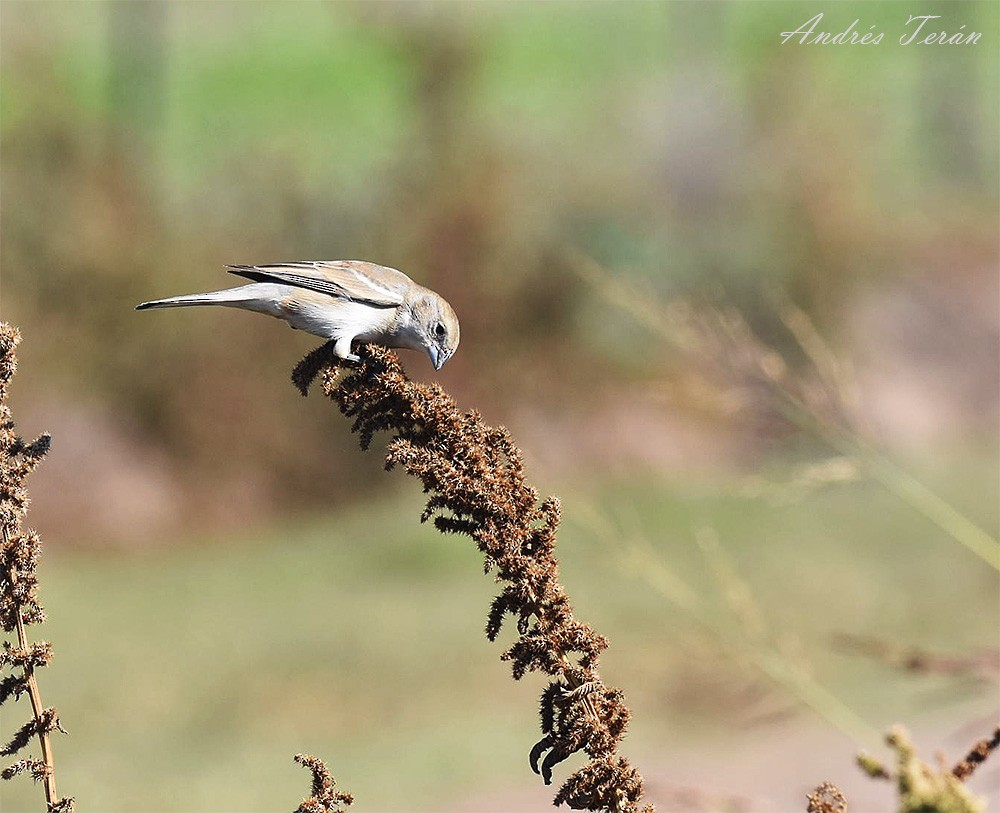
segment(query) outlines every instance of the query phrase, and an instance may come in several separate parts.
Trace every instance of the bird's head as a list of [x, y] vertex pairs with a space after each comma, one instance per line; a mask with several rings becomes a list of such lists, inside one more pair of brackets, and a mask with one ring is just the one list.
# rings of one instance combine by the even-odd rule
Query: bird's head
[[435, 370], [439, 370], [451, 357], [459, 345], [460, 333], [458, 318], [450, 305], [441, 296], [429, 291], [426, 296], [421, 297], [412, 305], [413, 319], [423, 348], [427, 351]]

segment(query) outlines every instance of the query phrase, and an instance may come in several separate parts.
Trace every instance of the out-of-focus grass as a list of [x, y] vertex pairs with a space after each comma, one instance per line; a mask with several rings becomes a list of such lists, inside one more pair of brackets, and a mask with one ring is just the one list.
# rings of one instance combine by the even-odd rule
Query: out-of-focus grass
[[[417, 525], [418, 497], [407, 495], [364, 505], [342, 517], [314, 518], [247, 538], [182, 540], [142, 554], [48, 551], [41, 567], [42, 598], [50, 616], [44, 631], [58, 654], [42, 685], [46, 700], [58, 706], [71, 735], [56, 740], [61, 789], [78, 797], [82, 810], [289, 810], [305, 793], [308, 776], [290, 758], [300, 750], [326, 758], [342, 786], [362, 799], [366, 809], [439, 809], [450, 802], [515, 786], [537, 790], [539, 807], [549, 804], [549, 794], [527, 770], [526, 753], [537, 732], [532, 676], [515, 685], [481, 632], [493, 588], [471, 543]], [[832, 633], [868, 634], [934, 651], [961, 652], [996, 642], [996, 574], [883, 490], [856, 483], [834, 487], [797, 504], [775, 505], [734, 495], [733, 489], [630, 480], [565, 491], [560, 551], [565, 580], [579, 615], [613, 640], [601, 670], [610, 683], [624, 687], [636, 715], [627, 749], [652, 772], [670, 772], [657, 753], [726, 737], [728, 758], [740, 760], [734, 729], [763, 710], [747, 686], [768, 683], [707, 636], [623, 563], [622, 547], [638, 536], [722, 617], [727, 611], [694, 539], [694, 528], [711, 527], [752, 592], [771, 633], [793, 642], [820, 682], [878, 730], [897, 719], [912, 725], [934, 715], [957, 728], [994, 699], [953, 678], [901, 675], [883, 665], [831, 651]], [[969, 461], [949, 469], [949, 479], [981, 508], [989, 505], [988, 478]], [[38, 793], [28, 782], [0, 786], [5, 811], [37, 809]], [[790, 699], [776, 691], [763, 709], [787, 707]], [[976, 519], [992, 531], [997, 521], [987, 507]], [[17, 722], [5, 714], [4, 734]]]
[[[222, 263], [349, 256], [397, 265], [450, 298], [463, 319], [463, 353], [442, 373], [449, 390], [505, 417], [540, 403], [588, 396], [595, 363], [604, 381], [660, 378], [666, 353], [634, 352], [648, 341], [630, 318], [580, 286], [562, 256], [574, 247], [666, 303], [682, 298], [733, 301], [768, 338], [779, 327], [758, 300], [765, 285], [786, 292], [840, 346], [878, 344], [863, 316], [868, 284], [947, 290], [995, 264], [997, 43], [988, 37], [974, 49], [911, 50], [897, 46], [829, 51], [780, 45], [778, 33], [804, 21], [805, 9], [789, 3], [386, 4], [253, 2], [65, 3], [3, 3], [0, 93], [3, 195], [20, 203], [3, 211], [4, 312], [30, 339], [23, 358], [36, 372], [18, 385], [40, 405], [91, 403], [125, 444], [185, 462], [183, 483], [167, 477], [163, 492], [187, 510], [210, 487], [264, 491], [284, 506], [293, 498], [314, 506], [347, 483], [305, 439], [324, 433], [328, 448], [344, 448], [344, 433], [308, 414], [293, 427], [283, 418], [294, 395], [232, 365], [232, 359], [250, 355], [264, 368], [290, 365], [288, 331], [242, 313], [134, 314], [138, 300], [225, 285]], [[953, 338], [930, 311], [909, 325], [891, 310], [879, 322], [954, 354], [954, 368], [985, 379], [993, 359], [973, 350], [991, 342], [991, 323]], [[835, 30], [857, 18], [890, 31], [903, 17], [895, 3], [841, 3], [825, 20]], [[997, 4], [950, 4], [947, 20], [985, 31], [996, 29]], [[234, 425], [246, 454], [237, 467], [220, 465], [235, 449]], [[94, 521], [82, 535], [114, 534], [114, 521]], [[753, 430], [734, 420], [737, 442], [754, 443]], [[922, 364], [914, 349], [884, 362]], [[353, 477], [352, 493], [370, 493], [370, 478]], [[956, 286], [955, 313], [964, 311], [965, 284]], [[956, 431], [976, 416], [957, 410]], [[211, 380], [210, 389], [176, 385]]]
[[[369, 506], [342, 520], [311, 522], [252, 538], [191, 540], [144, 555], [55, 553], [45, 563], [43, 596], [50, 616], [45, 633], [58, 643], [60, 669], [44, 689], [62, 709], [72, 735], [58, 742], [64, 788], [94, 810], [227, 810], [278, 809], [297, 802], [307, 787], [308, 774], [290, 761], [296, 751], [322, 752], [344, 784], [379, 808], [427, 805], [451, 776], [452, 758], [466, 770], [494, 750], [481, 736], [503, 726], [504, 704], [519, 693], [505, 682], [480, 639], [490, 584], [474, 577], [479, 567], [474, 551], [416, 525], [417, 504], [413, 501]], [[5, 811], [32, 808], [31, 787], [3, 787]], [[507, 746], [510, 770], [521, 767], [520, 749]], [[441, 727], [423, 724], [428, 717], [441, 720]], [[533, 725], [528, 711], [523, 737]]]

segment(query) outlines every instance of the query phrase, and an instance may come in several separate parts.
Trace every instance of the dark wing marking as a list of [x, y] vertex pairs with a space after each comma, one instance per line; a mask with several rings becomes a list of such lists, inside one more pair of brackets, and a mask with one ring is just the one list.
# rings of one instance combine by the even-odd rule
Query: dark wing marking
[[254, 266], [236, 265], [228, 266], [229, 272], [258, 282], [278, 282], [378, 308], [396, 308], [404, 301], [402, 294], [368, 280], [366, 274], [359, 269], [352, 268], [348, 263], [291, 262], [282, 264]]

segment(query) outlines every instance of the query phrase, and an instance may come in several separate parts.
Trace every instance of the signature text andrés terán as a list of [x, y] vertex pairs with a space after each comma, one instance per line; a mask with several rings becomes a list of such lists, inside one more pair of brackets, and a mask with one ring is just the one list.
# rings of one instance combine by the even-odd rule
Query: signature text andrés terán
[[[820, 45], [878, 45], [884, 40], [885, 33], [876, 29], [876, 25], [870, 25], [865, 30], [858, 18], [845, 29], [837, 31], [825, 31], [820, 28], [824, 15], [822, 11], [800, 25], [796, 30], [783, 32], [779, 35], [783, 44]], [[951, 30], [943, 30], [939, 22], [941, 15], [910, 15], [899, 31], [898, 43], [904, 46], [913, 45], [976, 45], [982, 37], [981, 33], [968, 30], [966, 25], [962, 24]]]

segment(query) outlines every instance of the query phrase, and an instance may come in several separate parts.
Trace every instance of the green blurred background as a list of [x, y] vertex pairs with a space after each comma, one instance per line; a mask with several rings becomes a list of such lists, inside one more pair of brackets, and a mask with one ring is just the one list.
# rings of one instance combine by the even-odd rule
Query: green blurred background
[[[412, 377], [439, 380], [460, 403], [512, 428], [536, 486], [565, 500], [560, 559], [579, 615], [613, 640], [601, 671], [630, 698], [636, 716], [625, 749], [646, 776], [651, 799], [672, 810], [802, 810], [805, 791], [832, 778], [859, 809], [891, 809], [891, 790], [857, 778], [851, 756], [895, 720], [912, 725], [922, 746], [958, 757], [997, 713], [997, 572], [968, 549], [976, 531], [998, 533], [1000, 6], [992, 2], [947, 4], [751, 2], [589, 3], [3, 2], [0, 6], [0, 315], [24, 333], [12, 406], [22, 434], [53, 433], [53, 453], [31, 481], [32, 523], [43, 533], [42, 596], [57, 657], [40, 681], [71, 735], [55, 741], [60, 788], [87, 810], [291, 810], [309, 784], [290, 756], [303, 749], [324, 757], [363, 810], [542, 810], [552, 795], [527, 769], [539, 680], [512, 683], [481, 633], [493, 588], [469, 542], [420, 527], [417, 485], [383, 471], [379, 453], [362, 454], [332, 404], [294, 392], [288, 372], [317, 341], [262, 317], [222, 309], [134, 313], [137, 301], [228, 286], [224, 264], [358, 257], [397, 267], [446, 296], [462, 319], [462, 349], [438, 376], [419, 355], [402, 354]], [[779, 37], [824, 10], [823, 30], [884, 30], [885, 42], [873, 47], [781, 45]], [[983, 31], [977, 46], [898, 46], [908, 14], [942, 14], [936, 28]], [[41, 790], [23, 779], [0, 787], [4, 811], [41, 809]], [[957, 658], [950, 669], [896, 669], [894, 647]], [[981, 793], [999, 783], [988, 765], [974, 782]], [[23, 721], [5, 709], [4, 736]]]

